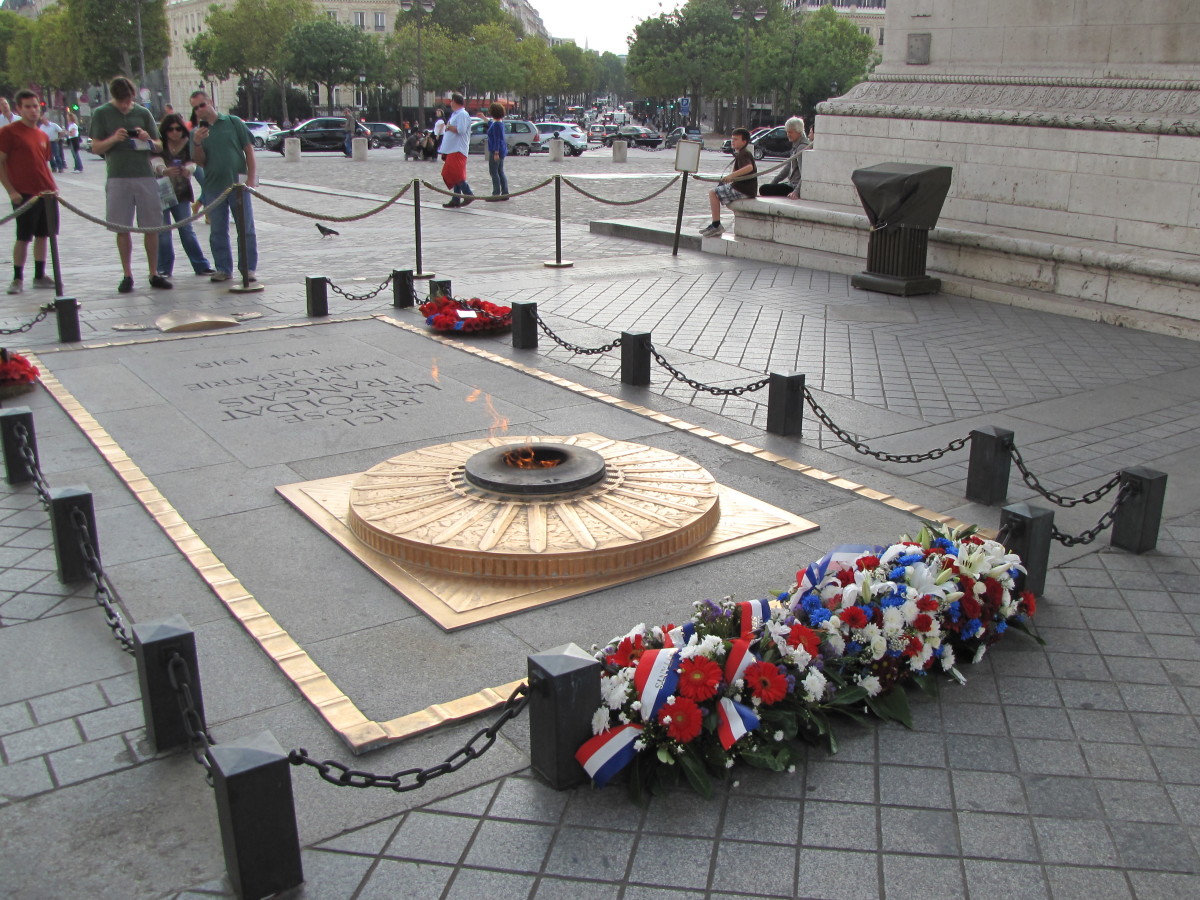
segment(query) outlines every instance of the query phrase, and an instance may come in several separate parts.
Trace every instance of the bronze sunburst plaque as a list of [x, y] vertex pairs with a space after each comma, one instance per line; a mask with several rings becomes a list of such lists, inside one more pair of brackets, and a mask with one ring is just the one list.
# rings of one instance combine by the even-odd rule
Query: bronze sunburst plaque
[[[669, 451], [591, 434], [561, 437], [487, 438], [435, 445], [393, 457], [364, 472], [277, 487], [279, 494], [447, 631], [646, 577], [818, 528], [816, 524], [721, 485], [701, 465]], [[580, 448], [604, 458], [605, 476], [581, 489], [555, 494], [517, 494], [481, 488], [467, 477], [468, 461], [497, 447], [521, 442], [537, 447]]]

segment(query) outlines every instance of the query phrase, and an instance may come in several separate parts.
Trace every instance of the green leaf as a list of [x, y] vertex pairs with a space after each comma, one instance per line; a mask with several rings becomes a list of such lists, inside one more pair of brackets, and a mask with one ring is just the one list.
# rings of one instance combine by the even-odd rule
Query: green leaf
[[660, 745], [657, 750], [657, 759], [665, 765], [669, 766], [674, 765], [675, 759], [667, 745]]
[[704, 765], [703, 761], [691, 747], [685, 747], [684, 753], [678, 758], [684, 774], [692, 788], [706, 799], [711, 799], [713, 795], [712, 780]]
[[1024, 633], [1036, 641], [1040, 646], [1046, 646], [1046, 641], [1039, 636], [1036, 632], [1032, 630], [1024, 620], [1013, 618], [1008, 620], [1008, 625]]
[[939, 695], [939, 684], [938, 679], [928, 676], [918, 677], [911, 680], [923, 693], [932, 698], [936, 699]]
[[860, 705], [868, 696], [868, 692], [860, 685], [848, 686], [837, 691], [834, 697], [827, 705], [837, 707]]
[[751, 766], [778, 772], [783, 771], [787, 768], [787, 764], [781, 758], [781, 754], [775, 750], [765, 748], [741, 751], [740, 758]]
[[911, 713], [906, 695], [902, 688], [898, 687], [876, 697], [867, 699], [867, 705], [876, 715], [885, 720], [892, 720], [898, 722], [911, 730], [913, 727]]

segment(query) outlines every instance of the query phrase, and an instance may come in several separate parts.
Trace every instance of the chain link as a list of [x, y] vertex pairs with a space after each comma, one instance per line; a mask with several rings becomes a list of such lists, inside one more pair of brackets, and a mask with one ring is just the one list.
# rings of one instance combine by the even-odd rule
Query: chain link
[[119, 595], [103, 569], [100, 560], [92, 543], [86, 515], [80, 508], [76, 507], [71, 510], [70, 516], [72, 524], [75, 528], [80, 550], [84, 558], [86, 567], [94, 583], [96, 602], [104, 611], [107, 624], [124, 651], [132, 655], [134, 651], [134, 644], [128, 633], [124, 622], [113, 601], [120, 602]]
[[1070, 498], [1056, 493], [1045, 488], [1035, 474], [1028, 469], [1019, 450], [1013, 444], [1008, 447], [1010, 456], [1020, 472], [1026, 485], [1051, 502], [1061, 507], [1069, 508], [1082, 503], [1087, 504], [1099, 501], [1120, 483], [1120, 473], [1113, 475], [1108, 482], [1078, 498]]
[[730, 388], [719, 388], [707, 385], [690, 378], [670, 364], [651, 343], [649, 347], [651, 353], [658, 364], [672, 375], [673, 379], [684, 383], [696, 390], [718, 396], [740, 396], [748, 392], [754, 392], [760, 390], [771, 382], [769, 376], [749, 384]]
[[1069, 535], [1059, 530], [1056, 526], [1052, 526], [1051, 537], [1065, 547], [1071, 547], [1088, 544], [1094, 541], [1099, 534], [1111, 527], [1119, 509], [1126, 500], [1135, 493], [1136, 489], [1133, 483], [1126, 481], [1121, 487], [1113, 504], [1109, 510], [1103, 514], [1095, 526], [1077, 536]]
[[25, 462], [26, 471], [34, 481], [36, 491], [44, 509], [48, 510], [50, 505], [49, 485], [40, 469], [38, 462], [29, 441], [29, 434], [24, 424], [18, 422], [14, 427], [14, 432], [18, 442], [18, 451]]
[[540, 329], [558, 345], [571, 352], [582, 355], [597, 355], [609, 352], [622, 345], [622, 339], [618, 338], [607, 344], [593, 348], [587, 348], [572, 344], [564, 340], [552, 331], [535, 309], [534, 317]]
[[186, 661], [179, 652], [175, 651], [168, 663], [168, 676], [170, 685], [176, 696], [194, 760], [205, 769], [206, 782], [212, 787], [212, 761], [210, 749], [216, 742], [207, 731], [206, 724], [196, 708], [190, 682], [191, 673]]
[[332, 280], [326, 279], [327, 285], [331, 290], [345, 298], [352, 301], [363, 301], [372, 299], [384, 290], [392, 281], [393, 275], [389, 274], [386, 279], [373, 290], [360, 296], [346, 291], [337, 286]]
[[529, 701], [527, 683], [521, 683], [505, 703], [501, 713], [491, 725], [480, 730], [461, 748], [441, 762], [427, 768], [409, 768], [387, 775], [383, 775], [351, 768], [335, 760], [316, 761], [302, 748], [289, 752], [289, 762], [295, 766], [306, 765], [316, 769], [322, 779], [334, 785], [360, 788], [381, 787], [398, 793], [418, 789], [431, 780], [457, 771], [471, 761], [480, 757], [494, 744], [501, 728], [525, 709]]
[[30, 321], [22, 325], [15, 328], [0, 328], [0, 335], [11, 335], [25, 333], [29, 331], [36, 325], [47, 318], [50, 312], [54, 311], [54, 304], [48, 304], [39, 308], [39, 313]]
[[914, 463], [938, 459], [947, 453], [961, 450], [970, 440], [969, 435], [952, 441], [945, 446], [920, 454], [891, 454], [870, 449], [865, 443], [857, 440], [846, 431], [835, 424], [828, 414], [816, 401], [807, 385], [804, 389], [805, 399], [817, 418], [842, 441], [850, 446], [857, 452], [863, 455], [870, 456], [880, 461], [900, 463]]

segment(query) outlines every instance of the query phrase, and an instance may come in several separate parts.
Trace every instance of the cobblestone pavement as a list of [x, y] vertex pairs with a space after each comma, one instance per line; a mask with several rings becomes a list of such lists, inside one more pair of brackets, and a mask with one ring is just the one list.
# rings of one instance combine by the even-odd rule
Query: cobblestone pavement
[[[905, 299], [851, 290], [845, 276], [682, 252], [590, 234], [586, 222], [621, 214], [564, 188], [563, 254], [575, 267], [553, 271], [552, 192], [446, 212], [426, 194], [422, 215], [424, 266], [452, 279], [456, 294], [535, 302], [548, 325], [568, 341], [594, 347], [625, 331], [647, 331], [670, 363], [708, 385], [742, 385], [771, 370], [801, 370], [818, 401], [854, 436], [890, 453], [922, 452], [986, 424], [1012, 428], [1024, 457], [1049, 489], [1079, 495], [1124, 466], [1144, 465], [1169, 472], [1167, 507], [1157, 550], [1139, 557], [1098, 545], [1054, 550], [1038, 621], [1047, 646], [1007, 639], [937, 700], [914, 698], [914, 731], [886, 725], [844, 730], [836, 757], [814, 750], [793, 775], [737, 770], [710, 803], [682, 791], [636, 808], [618, 788], [553, 792], [529, 771], [523, 721], [511, 724], [489, 756], [415, 794], [338, 790], [295, 770], [307, 884], [291, 896], [309, 898], [617, 898], [621, 900], [756, 897], [1172, 898], [1200, 894], [1200, 641], [1192, 616], [1200, 611], [1200, 480], [1200, 345], [1188, 341], [944, 295]], [[187, 754], [155, 755], [147, 744], [134, 665], [111, 638], [86, 586], [58, 584], [48, 520], [32, 489], [17, 485], [0, 496], [0, 897], [229, 897], [209, 788]], [[179, 612], [210, 629], [212, 728], [219, 741], [269, 726], [283, 745], [347, 756], [242, 635], [61, 410], [41, 390], [24, 398], [35, 412], [42, 465], [53, 485], [88, 483], [102, 509], [105, 565], [145, 618]], [[336, 226], [340, 236], [321, 239], [310, 220], [257, 203], [264, 293], [236, 296], [178, 269], [175, 291], [148, 293], [139, 267], [135, 294], [121, 295], [110, 236], [66, 213], [62, 243], [66, 292], [81, 299], [85, 342], [154, 338], [115, 325], [147, 326], [170, 309], [260, 314], [250, 325], [304, 322], [304, 275], [325, 275], [350, 293], [368, 293], [394, 268], [413, 267], [412, 207], [406, 201], [377, 216]], [[764, 435], [766, 392], [719, 398], [656, 374], [649, 390], [619, 388], [617, 354], [579, 357], [543, 339], [536, 355], [512, 350], [502, 337], [482, 342], [492, 352], [677, 416], [937, 510], [994, 526], [997, 511], [964, 503], [965, 451], [911, 466], [877, 462], [858, 455], [807, 417], [803, 440]], [[435, 183], [437, 168], [384, 151], [359, 164], [328, 154], [293, 164], [260, 153], [265, 194], [326, 217], [361, 213], [417, 173]], [[514, 189], [560, 171], [612, 200], [643, 197], [670, 178], [670, 154], [633, 151], [622, 166], [595, 151], [554, 165], [543, 156], [508, 162]], [[471, 722], [356, 760], [364, 768], [387, 771], [444, 758], [479, 726]], [[880, 508], [865, 501], [823, 515], [815, 543], [874, 529]], [[65, 198], [96, 213], [104, 206], [98, 161], [81, 176], [60, 176]], [[389, 289], [365, 301], [329, 297], [334, 316], [393, 312]], [[29, 322], [45, 297], [32, 291], [3, 302], [0, 327]], [[47, 354], [58, 347], [52, 319], [9, 341]], [[1062, 510], [1055, 520], [1074, 533], [1094, 523], [1102, 508]], [[639, 217], [673, 217], [677, 192], [633, 209]], [[688, 218], [704, 219], [703, 195], [689, 187]], [[1014, 472], [1010, 498], [1036, 497]], [[477, 192], [486, 184], [481, 161], [470, 160]], [[706, 152], [705, 168], [719, 170], [725, 158]]]

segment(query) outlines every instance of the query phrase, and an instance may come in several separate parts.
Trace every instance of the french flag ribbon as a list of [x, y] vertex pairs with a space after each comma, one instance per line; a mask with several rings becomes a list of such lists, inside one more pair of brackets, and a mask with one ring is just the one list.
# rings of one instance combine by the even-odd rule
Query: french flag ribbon
[[664, 646], [681, 648], [684, 647], [695, 633], [695, 627], [694, 623], [688, 622], [681, 626], [675, 627], [668, 632], [664, 632]]
[[642, 725], [626, 724], [593, 737], [583, 744], [574, 756], [598, 787], [603, 787], [615, 775], [633, 760], [637, 752], [633, 745], [642, 732]]
[[852, 567], [855, 561], [861, 556], [879, 552], [882, 548], [871, 545], [847, 545], [840, 545], [806, 568], [798, 584], [798, 593], [802, 594], [811, 588], [819, 586], [824, 577], [828, 574]]
[[733, 640], [725, 662], [725, 679], [727, 683], [732, 684], [738, 680], [747, 667], [757, 660], [751, 650], [751, 642], [749, 638]]
[[759, 726], [759, 717], [748, 707], [727, 698], [721, 698], [717, 708], [717, 712], [719, 721], [717, 733], [723, 748], [728, 751], [738, 739]]
[[750, 637], [753, 631], [762, 625], [763, 621], [770, 618], [770, 600], [765, 598], [740, 603], [741, 637], [746, 638]]
[[659, 710], [676, 689], [679, 679], [676, 660], [678, 653], [676, 649], [665, 648], [643, 652], [634, 674], [634, 685], [640, 700], [643, 721], [649, 721]]

